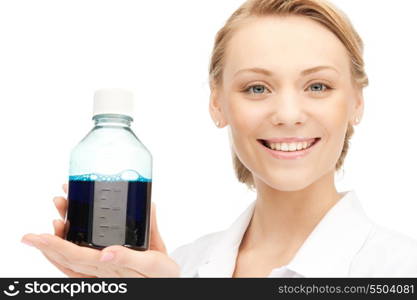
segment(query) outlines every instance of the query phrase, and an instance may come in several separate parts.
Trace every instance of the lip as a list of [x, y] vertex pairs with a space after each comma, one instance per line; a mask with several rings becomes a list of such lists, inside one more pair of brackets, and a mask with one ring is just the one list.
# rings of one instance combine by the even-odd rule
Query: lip
[[[271, 139], [265, 140], [259, 139], [257, 140], [260, 145], [264, 149], [275, 158], [287, 160], [291, 160], [303, 158], [304, 157], [312, 151], [321, 140], [321, 138], [307, 138], [309, 139], [301, 138], [281, 138], [277, 139]], [[280, 140], [277, 142], [301, 142], [314, 140], [314, 142], [309, 148], [301, 150], [288, 152], [285, 151], [273, 150], [269, 148], [263, 144], [263, 141], [273, 141], [276, 140]]]

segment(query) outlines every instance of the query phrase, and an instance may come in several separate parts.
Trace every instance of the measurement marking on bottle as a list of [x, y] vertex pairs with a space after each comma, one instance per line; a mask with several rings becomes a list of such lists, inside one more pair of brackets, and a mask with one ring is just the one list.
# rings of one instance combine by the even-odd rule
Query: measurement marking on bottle
[[95, 196], [96, 194], [94, 210], [92, 241], [97, 244], [102, 246], [106, 246], [125, 243], [126, 233], [126, 220], [128, 196], [128, 192], [129, 182], [107, 182], [97, 181], [95, 184]]

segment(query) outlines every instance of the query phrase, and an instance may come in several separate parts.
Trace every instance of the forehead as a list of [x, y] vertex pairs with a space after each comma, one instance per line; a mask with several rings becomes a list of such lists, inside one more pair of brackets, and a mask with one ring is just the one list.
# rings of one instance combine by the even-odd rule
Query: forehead
[[244, 68], [263, 67], [270, 69], [275, 73], [285, 76], [292, 74], [297, 75], [303, 70], [320, 65], [329, 65], [334, 67], [342, 73], [349, 72], [350, 68], [349, 56], [346, 49], [339, 39], [328, 29], [322, 25], [306, 17], [300, 16], [272, 16], [268, 17], [253, 17], [240, 25], [233, 35], [227, 46], [224, 70], [225, 78]]

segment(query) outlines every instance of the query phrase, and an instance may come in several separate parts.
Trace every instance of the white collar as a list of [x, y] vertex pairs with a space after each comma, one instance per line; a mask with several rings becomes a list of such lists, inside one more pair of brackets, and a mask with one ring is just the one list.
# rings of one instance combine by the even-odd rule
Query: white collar
[[[303, 277], [347, 277], [352, 259], [362, 246], [371, 230], [373, 224], [364, 211], [354, 191], [344, 192], [343, 197], [328, 211], [304, 242], [289, 264], [284, 267]], [[241, 240], [253, 215], [256, 202], [255, 199], [228, 229], [222, 232], [220, 238], [213, 247], [206, 261], [198, 270], [198, 277], [232, 277]]]

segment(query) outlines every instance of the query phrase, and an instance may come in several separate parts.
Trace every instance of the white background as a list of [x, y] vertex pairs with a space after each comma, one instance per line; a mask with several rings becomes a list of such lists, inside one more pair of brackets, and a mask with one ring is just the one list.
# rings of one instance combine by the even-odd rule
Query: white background
[[[0, 67], [1, 193], [0, 225], [1, 237], [0, 276], [21, 277], [27, 276], [42, 277], [65, 276], [46, 261], [39, 251], [19, 243], [25, 233], [52, 233], [52, 220], [59, 217], [52, 202], [53, 195], [63, 195], [61, 184], [66, 182], [70, 151], [92, 127], [91, 115], [93, 94], [96, 89], [104, 87], [130, 88], [136, 95], [137, 109], [133, 129], [152, 154], [154, 159], [152, 200], [156, 203], [159, 227], [169, 251], [204, 234], [227, 228], [256, 196], [234, 177], [226, 127], [218, 130], [208, 115], [208, 65], [215, 34], [234, 10], [241, 4], [241, 0], [216, 1], [188, 0], [169, 1], [83, 0], [0, 1]], [[365, 43], [365, 60], [370, 86], [365, 89], [366, 111], [363, 121], [356, 131], [344, 168], [344, 176], [337, 176], [339, 190], [355, 189], [369, 216], [378, 223], [417, 238], [416, 156], [417, 102], [416, 93], [417, 45], [415, 36], [417, 3], [413, 0], [388, 0], [370, 1], [332, 0], [349, 16]]]

